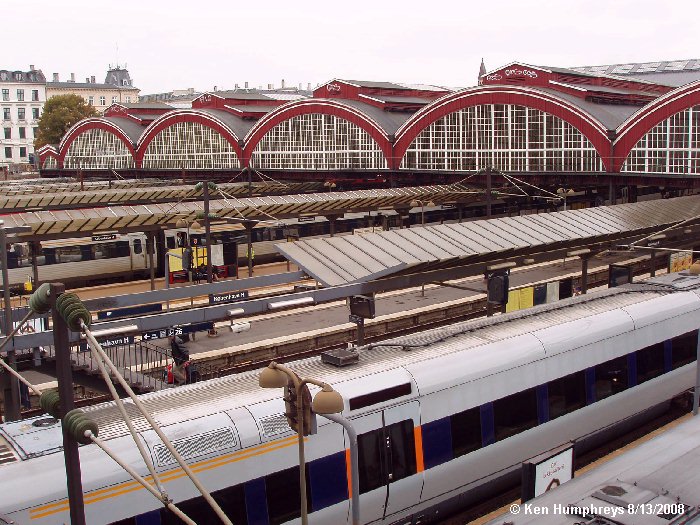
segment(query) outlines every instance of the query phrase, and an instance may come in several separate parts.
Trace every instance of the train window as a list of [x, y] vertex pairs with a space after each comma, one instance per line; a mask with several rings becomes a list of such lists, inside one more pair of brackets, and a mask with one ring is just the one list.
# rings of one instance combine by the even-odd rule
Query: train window
[[636, 352], [637, 380], [637, 385], [664, 374], [664, 343], [659, 343]]
[[451, 460], [455, 457], [453, 454], [453, 445], [452, 443], [450, 417], [446, 417], [422, 425], [423, 459], [425, 468], [428, 469]]
[[[239, 524], [247, 525], [247, 520], [245, 510], [245, 504], [243, 486], [240, 485], [212, 493], [212, 496], [222, 509], [227, 516], [232, 519], [234, 523]], [[180, 503], [176, 503], [177, 507], [196, 523], [201, 525], [210, 524], [219, 524], [220, 520], [207, 501], [202, 497], [197, 497]], [[182, 525], [182, 520], [168, 509], [161, 509], [160, 514], [161, 520], [157, 522], [145, 521], [143, 525], [159, 523], [163, 525]], [[139, 517], [137, 517], [136, 525], [140, 525]]]
[[[235, 525], [247, 525], [245, 494], [243, 485], [237, 485], [235, 486], [220, 490], [212, 493], [214, 499], [219, 504], [223, 511], [231, 520]], [[212, 521], [212, 523], [218, 523], [218, 521]]]
[[116, 257], [130, 257], [130, 249], [128, 241], [116, 241]]
[[[266, 494], [270, 525], [277, 525], [297, 518], [301, 516], [300, 501], [299, 467], [294, 467], [265, 476]], [[310, 495], [310, 491], [308, 485], [308, 464], [307, 466], [307, 507]]]
[[176, 246], [175, 237], [167, 236], [166, 239], [166, 245], [167, 249], [174, 249]]
[[606, 398], [623, 391], [628, 388], [628, 371], [627, 356], [623, 356], [595, 366], [595, 399], [598, 401]]
[[142, 243], [141, 239], [134, 239], [133, 242], [133, 248], [134, 254], [141, 254], [143, 251]]
[[80, 245], [81, 259], [82, 261], [90, 260], [95, 260], [95, 249], [94, 245]]
[[95, 249], [94, 253], [95, 255], [95, 259], [107, 259], [112, 258], [116, 256], [116, 243], [112, 242], [107, 243], [102, 243], [95, 245]]
[[548, 383], [549, 419], [552, 420], [563, 415], [583, 407], [586, 405], [586, 392], [585, 371], [580, 371], [552, 381]]
[[309, 463], [308, 466], [308, 475], [312, 505], [311, 506], [312, 511], [316, 511], [327, 507], [348, 499], [348, 485], [345, 450], [331, 455], [320, 458]]
[[453, 453], [454, 458], [460, 456], [481, 448], [482, 444], [481, 419], [479, 406], [465, 411], [455, 414], [450, 417], [451, 423], [451, 433]]
[[497, 442], [536, 426], [538, 423], [537, 400], [535, 388], [531, 388], [495, 401], [494, 404], [494, 416], [495, 436]]
[[57, 259], [56, 248], [44, 248], [43, 250], [44, 260], [44, 264], [47, 265], [57, 264]]
[[672, 363], [673, 369], [675, 369], [695, 361], [697, 354], [697, 348], [698, 330], [692, 331], [672, 339]]
[[77, 262], [83, 260], [83, 256], [81, 246], [63, 246], [56, 249], [57, 257], [57, 261], [60, 263], [64, 263]]
[[411, 394], [411, 383], [403, 383], [405, 384], [398, 385], [374, 392], [358, 396], [350, 399], [349, 406], [351, 410], [355, 410], [393, 399], [394, 399]]
[[390, 425], [386, 429], [390, 446], [389, 450], [391, 455], [389, 463], [391, 470], [391, 475], [390, 482], [394, 482], [412, 475], [417, 472], [416, 461], [414, 430], [413, 421], [409, 419]]
[[359, 489], [361, 494], [374, 490], [385, 484], [386, 475], [384, 465], [382, 461], [382, 454], [384, 438], [383, 429], [379, 429], [358, 436], [359, 479]]

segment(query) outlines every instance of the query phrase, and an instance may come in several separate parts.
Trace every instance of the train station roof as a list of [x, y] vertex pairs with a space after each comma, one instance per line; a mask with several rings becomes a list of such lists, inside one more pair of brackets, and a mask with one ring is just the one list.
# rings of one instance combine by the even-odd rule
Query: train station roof
[[[202, 192], [195, 190], [194, 184], [186, 185], [173, 185], [171, 180], [168, 185], [145, 185], [139, 184], [127, 185], [121, 184], [109, 189], [106, 185], [85, 185], [81, 192], [79, 182], [76, 187], [72, 184], [65, 188], [61, 186], [26, 185], [13, 189], [0, 189], [0, 213], [10, 213], [22, 210], [40, 209], [45, 210], [114, 205], [165, 202], [201, 198]], [[287, 183], [272, 181], [255, 182], [250, 185], [250, 191], [253, 196], [322, 191], [323, 187], [321, 182]], [[248, 183], [241, 182], [217, 185], [226, 194], [237, 196], [246, 196], [249, 191]], [[220, 198], [220, 193], [212, 194], [212, 199]]]
[[646, 235], [688, 219], [700, 219], [700, 196], [676, 198], [577, 210], [420, 227], [357, 235], [313, 239], [275, 245], [278, 251], [312, 277], [327, 287], [374, 280], [384, 277], [442, 269], [483, 262], [493, 263], [510, 258], [563, 249], [572, 249], [616, 241], [636, 234]]
[[[225, 198], [210, 201], [210, 214], [232, 219], [262, 221], [273, 224], [283, 218], [319, 215], [337, 215], [345, 213], [381, 209], [409, 208], [414, 200], [433, 201], [436, 205], [480, 199], [482, 193], [464, 185], [454, 184], [450, 185], [367, 190], [240, 198], [230, 194]], [[136, 232], [175, 226], [178, 220], [194, 221], [203, 215], [203, 201], [198, 201], [172, 203], [159, 203], [128, 206], [108, 206], [96, 208], [25, 212], [2, 216], [7, 228], [29, 226], [32, 230], [19, 238], [49, 238], [86, 236], [96, 232]]]

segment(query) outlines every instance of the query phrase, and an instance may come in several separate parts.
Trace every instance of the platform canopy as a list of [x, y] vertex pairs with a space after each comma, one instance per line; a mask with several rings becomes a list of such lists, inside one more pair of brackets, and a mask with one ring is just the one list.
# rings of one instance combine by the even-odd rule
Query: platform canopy
[[700, 222], [700, 195], [670, 199], [568, 211], [402, 229], [369, 234], [304, 240], [276, 245], [277, 250], [306, 273], [327, 287], [368, 281], [389, 276], [435, 270], [482, 262], [490, 262], [562, 249], [573, 249], [591, 245], [615, 241], [637, 235], [647, 235], [679, 222], [695, 218]]
[[[171, 181], [167, 184], [145, 184], [141, 181], [120, 181], [114, 181], [113, 188], [107, 188], [107, 182], [87, 184], [81, 191], [79, 183], [45, 185], [39, 184], [0, 186], [0, 212], [8, 213], [36, 209], [46, 210], [101, 206], [121, 204], [134, 204], [168, 202], [201, 198], [202, 192], [195, 190], [195, 184], [175, 185]], [[249, 193], [254, 196], [265, 195], [274, 195], [315, 191], [323, 191], [323, 183], [285, 183], [274, 181], [255, 182], [249, 184], [241, 182], [216, 185], [226, 194], [236, 196], [245, 196]], [[220, 192], [212, 192], [211, 199], [221, 198]]]
[[[424, 202], [431, 201], [437, 205], [478, 200], [483, 193], [462, 185], [448, 185], [351, 191], [239, 198], [226, 191], [228, 197], [210, 201], [210, 214], [233, 219], [260, 221], [271, 225], [284, 218], [319, 215], [341, 215], [345, 213], [384, 209], [410, 208], [412, 202], [418, 199]], [[178, 220], [194, 221], [203, 215], [203, 201], [190, 202], [145, 204], [141, 205], [26, 212], [2, 216], [7, 227], [30, 226], [31, 232], [20, 234], [20, 238], [46, 238], [71, 236], [76, 237], [90, 235], [96, 232], [116, 231], [121, 233], [143, 231], [175, 226]]]

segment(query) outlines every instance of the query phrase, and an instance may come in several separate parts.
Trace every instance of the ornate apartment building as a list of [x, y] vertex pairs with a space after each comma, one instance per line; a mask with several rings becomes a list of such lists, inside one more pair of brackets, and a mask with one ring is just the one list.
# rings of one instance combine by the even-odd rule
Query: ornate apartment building
[[47, 98], [59, 95], [76, 94], [84, 98], [87, 104], [94, 106], [99, 113], [103, 113], [109, 106], [116, 103], [123, 104], [136, 103], [139, 99], [139, 89], [134, 86], [128, 70], [117, 65], [109, 68], [104, 83], [97, 83], [95, 76], [87, 77], [84, 82], [76, 82], [74, 73], [71, 73], [70, 80], [61, 82], [58, 73], [53, 73], [53, 81], [46, 83], [46, 92]]

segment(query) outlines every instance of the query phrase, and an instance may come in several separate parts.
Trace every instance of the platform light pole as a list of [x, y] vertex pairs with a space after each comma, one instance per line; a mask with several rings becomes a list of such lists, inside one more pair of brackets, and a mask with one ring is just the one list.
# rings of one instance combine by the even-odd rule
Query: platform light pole
[[[13, 325], [9, 275], [8, 270], [7, 247], [7, 233], [18, 233], [31, 231], [31, 227], [25, 226], [10, 228], [5, 228], [4, 220], [0, 220], [0, 262], [2, 265], [2, 278], [4, 309], [4, 322], [3, 329], [5, 337], [12, 331]], [[4, 380], [8, 382], [4, 388], [4, 416], [6, 421], [15, 421], [20, 419], [20, 405], [19, 382], [16, 377], [3, 374]], [[15, 350], [8, 346], [6, 363], [15, 370], [17, 369]]]
[[[284, 398], [288, 409], [287, 415], [290, 426], [298, 435], [298, 447], [299, 461], [301, 520], [302, 525], [308, 525], [308, 516], [306, 486], [304, 436], [311, 434], [314, 414], [324, 415], [341, 413], [344, 408], [344, 401], [341, 395], [325, 382], [309, 378], [302, 379], [292, 370], [273, 361], [270, 365], [261, 371], [259, 377], [259, 385], [264, 388], [287, 388], [287, 394]], [[308, 390], [308, 384], [313, 384], [321, 388], [309, 406], [310, 394]], [[294, 423], [293, 417], [297, 417]]]
[[421, 224], [425, 226], [425, 206], [435, 206], [435, 204], [432, 200], [430, 201], [425, 201], [418, 199], [413, 199], [410, 204], [412, 207], [416, 207], [420, 205], [421, 209]]

